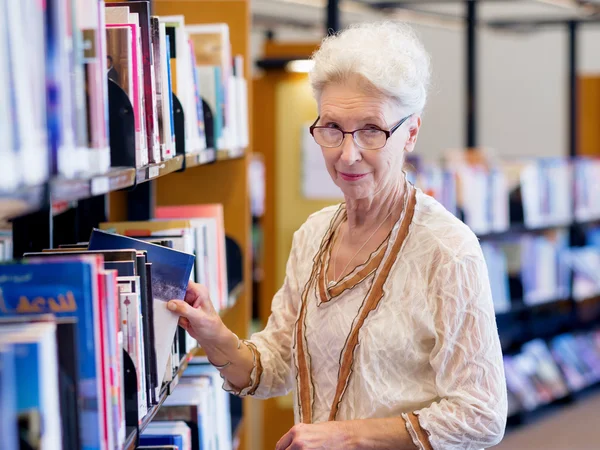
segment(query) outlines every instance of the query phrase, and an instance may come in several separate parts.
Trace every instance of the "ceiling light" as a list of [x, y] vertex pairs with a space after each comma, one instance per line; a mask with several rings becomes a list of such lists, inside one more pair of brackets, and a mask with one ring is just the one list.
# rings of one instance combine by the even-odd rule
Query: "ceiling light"
[[298, 60], [293, 60], [287, 63], [285, 67], [286, 71], [290, 72], [299, 73], [307, 73], [311, 71], [314, 66], [314, 61], [307, 59], [302, 59]]

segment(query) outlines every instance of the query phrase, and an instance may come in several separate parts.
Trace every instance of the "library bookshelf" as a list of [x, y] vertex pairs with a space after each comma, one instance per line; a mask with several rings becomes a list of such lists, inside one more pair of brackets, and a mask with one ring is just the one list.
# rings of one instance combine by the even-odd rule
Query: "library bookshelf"
[[[230, 286], [230, 306], [220, 313], [227, 326], [241, 338], [248, 337], [252, 303], [251, 269], [252, 261], [251, 228], [248, 169], [251, 152], [250, 146], [236, 151], [207, 149], [197, 152], [179, 153], [171, 159], [142, 167], [124, 166], [112, 167], [105, 173], [88, 177], [70, 178], [54, 177], [44, 183], [10, 192], [0, 192], [0, 222], [10, 222], [12, 227], [14, 257], [19, 258], [25, 253], [55, 247], [61, 244], [87, 241], [92, 229], [103, 221], [152, 220], [155, 206], [217, 203], [223, 205], [225, 232], [229, 243], [233, 243], [240, 260], [230, 262], [235, 266], [236, 282]], [[190, 0], [180, 1], [159, 0], [151, 2], [152, 14], [160, 16], [184, 15], [186, 25], [220, 23], [229, 24], [232, 55], [242, 55], [245, 62], [244, 74], [249, 86], [250, 4], [245, 0]], [[163, 385], [158, 404], [154, 405], [137, 427], [128, 427], [125, 448], [134, 450], [139, 441], [139, 435], [153, 418], [176, 385], [192, 357], [202, 355], [201, 349], [194, 349], [180, 360], [178, 371], [172, 381]], [[247, 411], [250, 400], [244, 400], [232, 419], [235, 429], [233, 439], [235, 448], [247, 449], [251, 429]], [[118, 127], [111, 127], [111, 148], [113, 142], [125, 142]], [[248, 89], [248, 104], [251, 109], [251, 89]], [[178, 136], [178, 143], [185, 140], [183, 136]]]

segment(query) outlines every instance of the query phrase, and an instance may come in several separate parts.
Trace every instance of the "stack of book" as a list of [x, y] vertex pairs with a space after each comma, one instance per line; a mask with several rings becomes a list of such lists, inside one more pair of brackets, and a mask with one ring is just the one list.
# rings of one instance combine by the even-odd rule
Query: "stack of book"
[[567, 384], [572, 392], [576, 392], [600, 381], [600, 331], [595, 331], [590, 333], [580, 334], [572, 334], [568, 333], [555, 337], [550, 344], [553, 356], [561, 369]]
[[183, 16], [150, 16], [148, 1], [135, 1], [124, 3], [106, 3], [106, 33], [110, 79], [125, 90], [133, 106], [136, 134], [136, 167], [168, 159], [178, 153], [175, 132], [173, 93], [180, 100], [184, 115], [185, 153], [197, 153], [207, 148], [226, 149], [237, 155], [248, 145], [247, 87], [243, 69], [244, 62], [241, 56], [232, 56], [229, 29], [226, 24], [201, 25], [186, 25]]
[[509, 190], [508, 181], [501, 167], [489, 161], [481, 155], [476, 158], [472, 158], [465, 152], [448, 151], [444, 164], [425, 164], [413, 158], [410, 162], [409, 178], [427, 194], [435, 198], [447, 209], [461, 219], [477, 234], [497, 233], [506, 231], [509, 227], [510, 220], [509, 213]]
[[571, 292], [570, 283], [571, 271], [567, 260], [567, 256], [570, 250], [567, 230], [556, 230], [550, 235], [537, 235], [525, 234], [520, 238], [521, 268], [521, 280], [523, 288], [523, 301], [529, 305], [535, 305], [561, 299], [569, 298]]
[[218, 204], [170, 206], [157, 207], [155, 213], [157, 219], [151, 221], [137, 222], [113, 222], [100, 224], [100, 228], [110, 232], [154, 242], [169, 241], [174, 248], [195, 255], [194, 266], [190, 279], [204, 285], [208, 288], [213, 305], [217, 311], [223, 310], [231, 305], [227, 274], [226, 241], [224, 226], [223, 206]]
[[547, 344], [541, 340], [534, 340], [524, 345], [519, 354], [504, 357], [504, 361], [507, 385], [509, 394], [509, 415], [522, 411], [532, 411], [540, 406], [568, 396], [569, 391], [559, 368]]
[[468, 152], [462, 150], [446, 152], [443, 164], [426, 164], [414, 157], [409, 160], [409, 178], [421, 189], [441, 202], [448, 210], [464, 220], [476, 234], [498, 233], [508, 230], [510, 224], [518, 224], [533, 229], [570, 225], [575, 218], [580, 221], [588, 221], [600, 218], [600, 189], [596, 181], [600, 163], [594, 159], [547, 158], [503, 160], [493, 159], [481, 151]]
[[[15, 427], [21, 427], [19, 435], [55, 442], [41, 448], [83, 449], [102, 449], [123, 448], [126, 426], [136, 426], [131, 422], [132, 412], [139, 424], [150, 408], [159, 402], [164, 382], [170, 380], [178, 368], [182, 353], [189, 351], [177, 330], [178, 317], [166, 309], [166, 301], [184, 297], [194, 261], [194, 256], [160, 245], [94, 230], [88, 244], [67, 245], [58, 249], [27, 255], [23, 261], [0, 265], [0, 337], [8, 332], [9, 338], [0, 338], [0, 346], [3, 350], [14, 343], [34, 343], [35, 330], [43, 330], [42, 345], [55, 346], [41, 351], [38, 366], [27, 365], [28, 377], [16, 375], [10, 386], [16, 387], [16, 412], [1, 414]], [[31, 399], [33, 382], [40, 382], [39, 400]], [[21, 420], [21, 403], [27, 408], [28, 421]], [[137, 405], [137, 411], [131, 411], [131, 404]], [[134, 390], [127, 391], [126, 386], [134, 385]], [[15, 338], [11, 330], [18, 330]]]
[[[58, 0], [49, 2], [0, 0], [0, 98], [6, 99], [0, 105], [0, 132], [4, 144], [0, 150], [0, 193], [13, 192], [23, 186], [40, 185], [53, 176], [72, 178], [106, 173], [112, 165], [142, 166], [172, 158], [176, 153], [199, 152], [206, 148], [226, 149], [235, 157], [248, 145], [248, 89], [244, 75], [244, 58], [232, 54], [228, 26], [224, 24], [186, 26], [182, 16], [166, 17], [150, 16], [150, 1], [108, 2], [101, 0]], [[127, 109], [133, 111], [135, 134], [135, 159], [126, 159], [115, 149], [109, 149], [109, 94], [115, 83], [124, 91], [130, 104]], [[172, 93], [181, 100], [185, 126], [184, 139], [179, 150], [175, 141], [175, 114], [179, 114]]]
[[555, 337], [548, 342], [538, 339], [525, 343], [518, 354], [504, 357], [505, 369], [509, 398], [509, 415], [533, 410], [539, 407], [578, 392], [600, 381], [600, 330], [577, 334], [567, 333]]
[[173, 392], [167, 399], [155, 417], [155, 421], [151, 425], [159, 428], [171, 423], [162, 421], [184, 421], [191, 429], [192, 450], [206, 449], [223, 450], [231, 450], [232, 446], [230, 403], [230, 395], [221, 388], [223, 382], [218, 371], [208, 363], [205, 357], [195, 357], [190, 362], [179, 383]]

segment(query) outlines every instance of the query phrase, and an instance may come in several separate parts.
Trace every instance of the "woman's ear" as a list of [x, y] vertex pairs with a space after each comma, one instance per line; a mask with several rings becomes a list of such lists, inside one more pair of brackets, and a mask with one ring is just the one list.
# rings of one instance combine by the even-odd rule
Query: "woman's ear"
[[421, 115], [415, 115], [409, 119], [408, 123], [409, 131], [409, 136], [407, 141], [405, 145], [405, 151], [412, 152], [415, 148], [419, 132], [421, 125]]

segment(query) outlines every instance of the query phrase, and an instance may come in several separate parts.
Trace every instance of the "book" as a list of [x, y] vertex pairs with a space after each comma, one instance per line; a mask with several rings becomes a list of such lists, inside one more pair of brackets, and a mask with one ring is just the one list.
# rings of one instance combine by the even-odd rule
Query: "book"
[[[60, 69], [65, 69], [67, 65], [59, 67], [66, 50], [59, 40], [61, 35], [67, 33], [64, 27], [56, 27], [56, 19], [61, 18], [58, 5], [47, 5], [46, 9], [32, 2], [12, 2], [8, 1], [3, 3], [4, 26], [2, 30], [4, 37], [3, 41], [6, 63], [10, 65], [5, 70], [5, 104], [9, 109], [4, 113], [10, 116], [5, 126], [8, 148], [2, 155], [2, 162], [6, 161], [6, 169], [2, 173], [8, 177], [0, 183], [9, 189], [22, 185], [37, 185], [46, 181], [52, 172], [47, 162], [51, 156], [56, 161], [58, 149], [67, 150], [62, 145], [72, 143], [61, 140], [71, 125], [66, 106], [70, 94], [62, 89]], [[47, 104], [58, 107], [52, 117], [47, 114]], [[51, 103], [46, 101], [51, 89], [56, 95]], [[37, 58], [29, 58], [31, 54], [40, 56]]]
[[108, 100], [105, 93], [106, 75], [106, 50], [102, 38], [104, 26], [101, 20], [101, 12], [98, 1], [92, 0], [76, 0], [75, 6], [77, 27], [81, 34], [82, 58], [84, 69], [85, 92], [87, 92], [86, 112], [88, 133], [88, 139], [87, 146], [92, 150], [88, 152], [88, 172], [98, 174], [107, 172], [110, 167], [110, 150], [108, 140], [108, 125], [106, 120], [105, 105]]
[[21, 323], [12, 325], [4, 324], [0, 331], [0, 344], [11, 344], [14, 348], [14, 370], [16, 382], [14, 387], [16, 395], [16, 411], [18, 419], [19, 437], [25, 448], [59, 450], [63, 448], [61, 432], [60, 411], [58, 391], [58, 370], [56, 340], [56, 326], [52, 321], [26, 324]]
[[[114, 46], [117, 45], [123, 48], [125, 38], [126, 44], [130, 46], [131, 52], [127, 51], [127, 55], [131, 54], [131, 70], [129, 73], [129, 85], [126, 91], [132, 100], [134, 112], [134, 119], [136, 131], [136, 166], [140, 167], [148, 164], [148, 150], [147, 139], [145, 131], [144, 107], [143, 86], [140, 81], [143, 71], [141, 64], [141, 53], [139, 31], [139, 25], [128, 23], [130, 24], [107, 24], [107, 38], [110, 52], [118, 52]], [[112, 29], [125, 30], [129, 30], [126, 38], [124, 34], [120, 33], [115, 36], [109, 33]], [[132, 21], [136, 20], [136, 14], [130, 14]]]
[[233, 123], [234, 111], [231, 102], [234, 97], [231, 90], [232, 64], [231, 48], [228, 25], [223, 23], [215, 24], [189, 25], [185, 28], [194, 44], [197, 65], [201, 67], [205, 66], [218, 67], [217, 89], [223, 94], [218, 96], [218, 105], [213, 115], [220, 115], [223, 126], [223, 132], [216, 144], [218, 149], [232, 148], [236, 146]]
[[177, 445], [180, 450], [191, 450], [191, 430], [185, 422], [181, 421], [164, 421], [162, 422], [151, 422], [148, 426], [142, 433], [140, 437], [140, 444], [145, 445], [157, 445], [172, 444]]
[[[171, 141], [173, 144], [172, 153], [173, 151], [173, 156], [178, 152], [175, 132], [174, 117], [174, 104], [173, 95], [174, 93], [172, 84], [173, 80], [172, 71], [174, 67], [172, 64], [173, 60], [171, 53], [172, 46], [169, 35], [165, 35], [165, 73], [164, 77], [166, 81], [166, 97], [167, 111], [169, 115], [171, 135]], [[183, 145], [186, 145], [184, 140]], [[165, 32], [166, 34], [166, 27]]]
[[212, 129], [205, 132], [214, 136], [215, 148], [223, 148], [222, 135], [223, 137], [223, 116], [220, 112], [219, 81], [220, 83], [219, 66], [202, 66], [198, 65], [196, 71], [200, 87], [200, 97], [204, 99], [212, 114]]
[[77, 330], [78, 384], [79, 408], [78, 417], [83, 450], [92, 450], [106, 448], [105, 419], [106, 414], [103, 393], [101, 363], [101, 330], [99, 317], [97, 283], [101, 258], [87, 255], [74, 256], [54, 256], [50, 259], [34, 258], [27, 259], [27, 263], [15, 263], [0, 265], [0, 319], [10, 319], [52, 313], [59, 319], [73, 319], [77, 321]]
[[507, 261], [505, 253], [499, 246], [489, 242], [482, 242], [481, 247], [486, 263], [488, 270], [494, 308], [496, 313], [504, 313], [510, 311], [511, 305], [511, 299], [509, 285], [509, 278]]
[[18, 450], [17, 427], [16, 419], [17, 417], [15, 387], [17, 384], [17, 379], [15, 373], [15, 363], [14, 346], [10, 344], [0, 345], [0, 435], [2, 438], [3, 445], [6, 450]]
[[210, 377], [203, 376], [183, 379], [176, 387], [171, 395], [166, 399], [164, 404], [155, 417], [155, 421], [183, 421], [190, 427], [192, 434], [192, 448], [197, 449], [217, 449], [217, 442], [218, 438], [214, 400], [214, 386]]
[[166, 97], [168, 94], [168, 81], [165, 76], [166, 72], [166, 34], [165, 25], [160, 23], [158, 17], [151, 16], [151, 27], [154, 76], [156, 104], [156, 115], [158, 123], [161, 157], [164, 160], [171, 158], [174, 152], [173, 148], [171, 126], [170, 113], [167, 109], [169, 103]]
[[[0, 135], [3, 136], [4, 144], [0, 149], [0, 159], [3, 163], [0, 167], [0, 192], [11, 192], [15, 191], [22, 181], [21, 171], [19, 165], [19, 155], [15, 130], [16, 125], [13, 119], [13, 99], [15, 94], [12, 88], [12, 70], [10, 62], [10, 52], [7, 45], [0, 45], [0, 98], [7, 99], [6, 101], [0, 102]], [[11, 37], [8, 31], [6, 8], [5, 4], [0, 4], [2, 8], [0, 16], [0, 42], [7, 43]]]
[[186, 29], [184, 17], [180, 16], [159, 16], [160, 21], [165, 24], [168, 37], [169, 35], [172, 77], [172, 85], [173, 91], [177, 96], [182, 104], [185, 114], [185, 118], [186, 142], [185, 146], [186, 152], [198, 152], [206, 147], [206, 142], [201, 139], [198, 124], [199, 119], [197, 110], [193, 74], [193, 70], [190, 52], [188, 35]]
[[[152, 51], [152, 41], [150, 19], [150, 5], [148, 1], [130, 1], [125, 4], [129, 9], [131, 13], [138, 14], [141, 40], [141, 48], [143, 72], [143, 83], [145, 104], [144, 115], [146, 123], [147, 137], [147, 145], [149, 158], [149, 162], [153, 163], [162, 161], [160, 150], [159, 131], [155, 126], [157, 123], [155, 116], [157, 102], [155, 97], [156, 93], [152, 68], [155, 63]], [[123, 7], [124, 4], [109, 2], [106, 7]]]
[[[229, 290], [227, 276], [226, 243], [224, 224], [224, 213], [222, 204], [208, 204], [206, 205], [193, 205], [157, 207], [155, 212], [156, 218], [160, 220], [186, 219], [190, 220], [190, 224], [197, 229], [196, 241], [197, 249], [197, 255], [205, 255], [205, 250], [200, 245], [206, 244], [208, 260], [197, 262], [197, 271], [201, 271], [207, 268], [208, 272], [209, 289], [211, 293], [211, 298], [219, 310], [228, 306], [229, 300]], [[199, 283], [205, 280], [204, 275], [198, 272], [196, 278]], [[207, 232], [207, 239], [202, 233]]]
[[124, 410], [124, 394], [122, 380], [124, 376], [122, 372], [122, 359], [123, 339], [121, 327], [120, 302], [120, 296], [118, 292], [117, 279], [117, 272], [114, 270], [105, 270], [100, 271], [101, 277], [104, 284], [104, 292], [106, 327], [105, 326], [106, 345], [107, 349], [106, 353], [108, 378], [110, 387], [109, 390], [110, 401], [108, 407], [112, 415], [112, 442], [115, 442], [117, 447], [120, 448], [124, 445], [126, 428]]
[[156, 358], [154, 337], [152, 298], [148, 289], [148, 285], [152, 283], [151, 272], [147, 271], [151, 268], [151, 264], [147, 263], [147, 256], [145, 252], [138, 252], [136, 260], [137, 272], [139, 275], [139, 280], [141, 307], [143, 355], [144, 355], [145, 379], [147, 403], [148, 409], [157, 402], [160, 386], [157, 380]]
[[[71, 78], [71, 74], [74, 70], [72, 57], [73, 45], [72, 37], [69, 27], [69, 15], [68, 2], [56, 0], [46, 2], [46, 20], [45, 27], [40, 28], [46, 30], [46, 64], [47, 110], [52, 113], [47, 115], [49, 144], [52, 164], [51, 174], [59, 174], [68, 178], [74, 178], [80, 171], [81, 155], [77, 148], [75, 124], [76, 122], [74, 106], [74, 88]], [[30, 30], [32, 26], [28, 26], [23, 30]], [[28, 57], [28, 65], [32, 61]]]
[[167, 309], [166, 303], [172, 299], [184, 299], [195, 256], [135, 239], [105, 232], [94, 228], [91, 236], [89, 250], [112, 249], [126, 249], [133, 248], [146, 251], [148, 262], [152, 263], [152, 282], [154, 322], [158, 375], [161, 382], [165, 371], [170, 344], [174, 338], [178, 322], [178, 316]]
[[124, 348], [130, 356], [135, 365], [138, 384], [138, 424], [142, 422], [143, 417], [147, 414], [148, 408], [146, 376], [143, 339], [142, 336], [144, 332], [143, 328], [140, 283], [139, 277], [130, 277], [126, 278], [120, 278], [119, 283], [120, 312], [121, 320], [121, 330], [123, 334], [123, 338]]
[[214, 435], [213, 437], [217, 450], [228, 450], [232, 448], [231, 415], [229, 398], [230, 394], [221, 389], [222, 381], [220, 374], [216, 368], [210, 364], [205, 356], [193, 357], [182, 379], [182, 384], [188, 384], [195, 385], [198, 377], [206, 377], [210, 379], [211, 387], [209, 391], [209, 407], [210, 415], [213, 420], [209, 425], [208, 430], [213, 430]]

